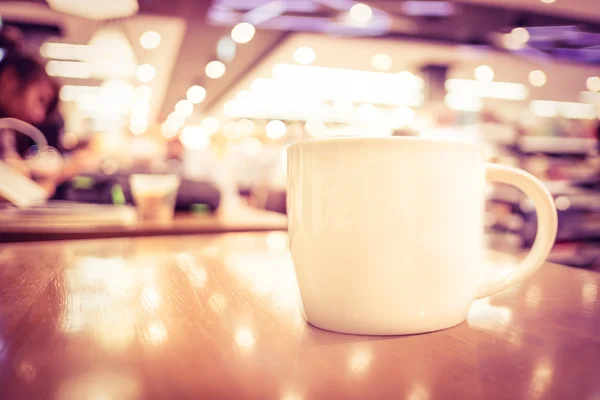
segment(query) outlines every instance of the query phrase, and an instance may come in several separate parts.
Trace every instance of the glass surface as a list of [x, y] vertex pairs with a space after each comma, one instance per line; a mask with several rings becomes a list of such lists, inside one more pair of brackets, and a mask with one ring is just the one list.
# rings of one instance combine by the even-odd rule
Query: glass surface
[[177, 192], [180, 182], [180, 178], [175, 175], [149, 175], [133, 174], [130, 179], [131, 192], [135, 203], [139, 221], [144, 221], [160, 223], [168, 223], [172, 221], [174, 213]]

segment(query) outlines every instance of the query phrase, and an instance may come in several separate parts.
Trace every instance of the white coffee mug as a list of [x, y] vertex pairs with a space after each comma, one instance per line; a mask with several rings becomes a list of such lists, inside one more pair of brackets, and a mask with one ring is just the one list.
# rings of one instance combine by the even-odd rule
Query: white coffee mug
[[[336, 332], [379, 335], [412, 334], [438, 330], [454, 326], [465, 320], [473, 300], [495, 294], [523, 281], [534, 273], [546, 259], [556, 237], [557, 217], [552, 197], [539, 180], [524, 171], [502, 165], [486, 164], [478, 148], [466, 143], [418, 138], [390, 137], [386, 138], [342, 138], [297, 142], [288, 148], [288, 205], [290, 246], [306, 319], [315, 326]], [[514, 274], [500, 280], [480, 283], [483, 261], [485, 182], [509, 183], [520, 189], [533, 200], [538, 219], [538, 232], [532, 249]]]

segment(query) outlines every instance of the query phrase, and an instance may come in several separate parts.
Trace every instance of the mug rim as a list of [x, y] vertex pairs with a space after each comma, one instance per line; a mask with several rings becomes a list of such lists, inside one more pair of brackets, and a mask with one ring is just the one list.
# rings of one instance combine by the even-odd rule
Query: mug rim
[[448, 139], [444, 139], [403, 136], [390, 136], [388, 137], [334, 137], [300, 140], [288, 146], [288, 152], [297, 148], [312, 147], [320, 147], [335, 144], [363, 145], [387, 143], [392, 144], [403, 143], [424, 144], [438, 146], [442, 146], [467, 149], [471, 151], [480, 152], [480, 149], [474, 144], [462, 141]]

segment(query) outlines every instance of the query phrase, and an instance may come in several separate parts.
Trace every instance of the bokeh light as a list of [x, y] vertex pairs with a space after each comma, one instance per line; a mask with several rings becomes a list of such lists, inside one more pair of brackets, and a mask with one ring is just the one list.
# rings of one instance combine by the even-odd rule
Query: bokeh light
[[363, 122], [367, 123], [368, 122], [372, 122], [376, 120], [378, 116], [378, 111], [376, 107], [372, 104], [366, 103], [368, 104], [362, 104], [358, 109], [358, 113], [360, 121]]
[[261, 153], [262, 149], [262, 144], [259, 139], [258, 139], [254, 137], [250, 137], [250, 138], [245, 139], [243, 143], [243, 150], [245, 155], [252, 157], [258, 156]]
[[140, 39], [140, 43], [143, 48], [148, 49], [154, 49], [158, 47], [160, 45], [161, 41], [161, 35], [158, 33], [154, 31], [148, 31], [141, 35]]
[[534, 70], [529, 73], [529, 77], [528, 77], [530, 84], [534, 86], [539, 87], [543, 86], [547, 82], [547, 78], [545, 73], [543, 71], [539, 70]]
[[210, 136], [201, 126], [195, 125], [188, 125], [183, 128], [180, 134], [180, 139], [182, 144], [187, 148], [193, 150], [203, 150], [209, 147], [210, 141]]
[[374, 69], [380, 71], [389, 71], [392, 67], [392, 62], [393, 64], [392, 58], [387, 54], [383, 53], [379, 53], [374, 55], [371, 59], [371, 64]]
[[410, 124], [414, 121], [415, 117], [415, 111], [409, 107], [405, 106], [401, 106], [397, 108], [395, 115], [395, 127], [400, 128]]
[[514, 42], [515, 43], [519, 45], [523, 45], [527, 43], [529, 41], [530, 35], [528, 30], [522, 27], [516, 27], [518, 28], [514, 28], [511, 32], [511, 35]]
[[474, 72], [475, 77], [478, 81], [485, 82], [492, 82], [495, 76], [494, 72], [491, 67], [490, 67], [486, 65], [481, 65], [476, 68]]
[[245, 349], [249, 349], [253, 348], [256, 340], [254, 334], [251, 329], [244, 327], [237, 329], [235, 336], [235, 341], [238, 347]]
[[313, 49], [309, 47], [303, 46], [304, 47], [300, 47], [295, 51], [294, 55], [294, 59], [299, 63], [305, 65], [311, 64], [315, 61], [316, 57], [316, 54]]
[[218, 131], [220, 126], [219, 122], [216, 118], [212, 117], [208, 117], [206, 118], [205, 118], [201, 121], [200, 125], [210, 136]]
[[187, 91], [186, 96], [188, 100], [194, 104], [198, 104], [204, 101], [206, 97], [206, 91], [204, 87], [197, 85], [195, 85], [190, 87]]
[[152, 92], [151, 88], [147, 85], [141, 85], [136, 88], [135, 92], [135, 96], [136, 98], [148, 101], [151, 98]]
[[162, 124], [161, 129], [161, 133], [164, 137], [169, 139], [175, 137], [177, 134], [180, 128], [180, 126], [178, 126], [172, 122], [168, 120]]
[[286, 124], [279, 120], [271, 120], [266, 126], [266, 133], [269, 138], [274, 139], [274, 140], [279, 139], [285, 136], [286, 130]]
[[167, 118], [167, 122], [168, 120], [172, 125], [177, 127], [177, 129], [181, 128], [185, 123], [186, 117], [175, 112], [171, 112]]
[[325, 131], [325, 125], [323, 121], [322, 120], [314, 119], [310, 119], [306, 121], [305, 125], [305, 129], [307, 133], [311, 136], [316, 137], [324, 135]]
[[186, 99], [184, 99], [176, 103], [175, 108], [175, 113], [181, 116], [186, 117], [190, 116], [193, 112], [194, 110], [194, 106], [192, 102]]
[[208, 77], [212, 79], [217, 79], [221, 77], [225, 74], [226, 68], [224, 64], [222, 62], [214, 60], [208, 63], [205, 68], [205, 72], [207, 76]]
[[255, 129], [255, 125], [253, 121], [248, 119], [243, 119], [237, 122], [237, 123], [239, 127], [239, 132], [240, 132], [242, 136], [249, 136], [253, 134]]
[[355, 22], [361, 23], [365, 23], [369, 21], [372, 17], [373, 13], [372, 9], [368, 5], [361, 3], [357, 3], [352, 6], [350, 10], [350, 15]]
[[594, 77], [589, 77], [586, 81], [586, 85], [588, 90], [594, 92], [600, 92], [600, 77], [596, 76], [592, 76]]
[[234, 26], [231, 32], [231, 38], [237, 43], [243, 44], [251, 41], [254, 36], [256, 31], [254, 26], [252, 24], [245, 22], [241, 22]]
[[151, 81], [155, 78], [156, 74], [156, 70], [155, 69], [152, 65], [148, 64], [141, 64], [137, 69], [136, 74], [136, 78], [141, 82], [142, 82], [146, 83]]

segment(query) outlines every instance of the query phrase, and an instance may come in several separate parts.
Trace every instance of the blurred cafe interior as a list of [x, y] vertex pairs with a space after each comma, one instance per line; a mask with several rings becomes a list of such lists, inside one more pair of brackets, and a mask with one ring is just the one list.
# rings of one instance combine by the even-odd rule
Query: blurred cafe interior
[[[36, 0], [0, 2], [0, 117], [20, 119], [36, 126], [43, 136], [18, 132], [8, 139], [8, 127], [3, 125], [2, 159], [15, 170], [40, 184], [52, 201], [21, 210], [5, 200], [0, 211], [2, 241], [121, 236], [125, 234], [199, 233], [227, 230], [286, 230], [286, 147], [294, 141], [342, 136], [415, 136], [470, 141], [481, 146], [487, 160], [523, 168], [541, 179], [553, 195], [559, 214], [558, 238], [549, 260], [581, 268], [600, 268], [600, 9], [594, 0], [550, 0], [370, 1], [361, 3], [350, 0]], [[490, 186], [485, 221], [489, 246], [517, 254], [531, 245], [536, 231], [535, 213], [523, 194], [510, 186]], [[134, 175], [176, 175], [175, 192], [166, 202], [177, 211], [170, 225], [134, 222], [135, 184], [159, 188], [168, 183], [130, 179]], [[12, 88], [31, 84], [34, 99], [21, 99]], [[155, 205], [147, 197], [150, 214]]]
[[[266, 399], [295, 400], [320, 399], [587, 399], [600, 400], [600, 335], [600, 0], [0, 0], [0, 400]], [[425, 172], [381, 170], [382, 182], [404, 176], [411, 184], [357, 193], [358, 200], [344, 203], [348, 190], [318, 197], [336, 185], [324, 179], [314, 202], [341, 211], [327, 221], [317, 205], [306, 221], [321, 228], [334, 219], [339, 227], [301, 242], [287, 224], [306, 196], [287, 196], [287, 150], [333, 143], [424, 143], [437, 149], [468, 149], [481, 166], [474, 147], [435, 140], [474, 143], [496, 171], [509, 171], [536, 186], [536, 204], [512, 185], [485, 185], [485, 208], [483, 179], [471, 186], [456, 169], [428, 168], [434, 179], [418, 189]], [[359, 147], [357, 164], [332, 168], [349, 187], [367, 164], [367, 182], [397, 154], [367, 158]], [[527, 254], [545, 258], [535, 243], [540, 197], [545, 203], [539, 230], [551, 252], [539, 271]], [[489, 272], [495, 279], [484, 285], [475, 280]], [[553, 203], [558, 212], [558, 233], [553, 248], [555, 217]], [[306, 181], [322, 172], [305, 168]], [[432, 161], [421, 148], [414, 159]], [[465, 193], [481, 195], [474, 201], [462, 201]], [[488, 251], [480, 251], [483, 230]], [[382, 329], [390, 321], [403, 329]], [[394, 138], [330, 140], [343, 137]], [[536, 180], [505, 165], [528, 171]], [[316, 328], [320, 318], [333, 324]], [[357, 224], [349, 214], [363, 214]]]

